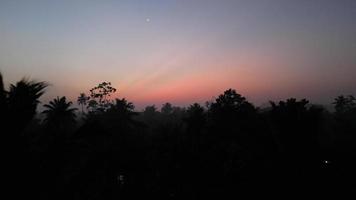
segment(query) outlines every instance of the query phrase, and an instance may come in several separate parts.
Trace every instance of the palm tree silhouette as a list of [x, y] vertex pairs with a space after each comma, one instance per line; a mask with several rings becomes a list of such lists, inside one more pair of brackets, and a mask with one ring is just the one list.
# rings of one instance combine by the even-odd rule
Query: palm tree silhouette
[[45, 90], [44, 89], [49, 85], [44, 82], [40, 82], [30, 81], [26, 79], [23, 79], [15, 84], [11, 84], [8, 92], [5, 92], [5, 94], [9, 115], [10, 122], [15, 123], [16, 121], [15, 131], [19, 131], [23, 130], [28, 123], [32, 120], [36, 113], [37, 105], [40, 103], [39, 98], [44, 94]]
[[134, 113], [134, 108], [135, 108], [132, 102], [128, 102], [125, 98], [121, 99], [117, 98], [115, 99], [115, 103], [111, 105], [107, 112], [108, 116], [111, 116], [119, 121], [122, 121], [127, 122], [132, 121], [132, 117], [138, 114], [135, 111]]
[[88, 97], [84, 94], [86, 93], [80, 93], [80, 95], [77, 100], [77, 103], [81, 106], [82, 114], [84, 114], [84, 106], [86, 106], [88, 101], [90, 97]]
[[58, 128], [64, 128], [67, 126], [72, 125], [75, 123], [76, 113], [75, 115], [76, 108], [71, 108], [72, 104], [72, 102], [71, 101], [67, 102], [66, 97], [64, 96], [60, 98], [58, 97], [49, 102], [49, 104], [45, 104], [43, 107], [48, 108], [42, 112], [45, 116], [45, 120], [44, 120], [47, 125], [54, 126]]
[[21, 80], [15, 84], [11, 84], [8, 91], [5, 89], [1, 73], [0, 76], [0, 130], [2, 134], [4, 143], [3, 144], [10, 153], [11, 156], [6, 157], [4, 163], [10, 163], [8, 166], [8, 170], [13, 170], [11, 179], [16, 180], [24, 180], [16, 182], [18, 189], [22, 191], [27, 189], [32, 182], [26, 180], [33, 180], [30, 174], [34, 166], [31, 159], [31, 155], [29, 149], [31, 144], [29, 137], [24, 130], [30, 123], [33, 119], [36, 113], [37, 106], [39, 103], [39, 98], [44, 94], [44, 90], [48, 85], [44, 82], [40, 82], [30, 81], [26, 79]]

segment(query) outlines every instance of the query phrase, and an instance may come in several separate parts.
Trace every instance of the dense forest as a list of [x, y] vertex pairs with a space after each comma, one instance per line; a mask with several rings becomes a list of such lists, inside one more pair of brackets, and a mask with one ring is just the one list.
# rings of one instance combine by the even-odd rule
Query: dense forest
[[[228, 89], [213, 100], [201, 105], [196, 103], [184, 108], [165, 103], [159, 111], [155, 105], [148, 106], [141, 112], [137, 112], [133, 104], [126, 99], [112, 98], [116, 90], [109, 82], [104, 82], [93, 88], [87, 93], [80, 94], [76, 102], [71, 102], [65, 97], [57, 97], [47, 104], [41, 105], [39, 99], [45, 93], [48, 83], [24, 79], [5, 87], [0, 74], [0, 119], [2, 142], [6, 156], [2, 160], [7, 169], [6, 173], [11, 176], [8, 183], [15, 190], [13, 194], [40, 199], [137, 199], [145, 198], [166, 199], [194, 199], [219, 198], [250, 193], [288, 191], [324, 193], [335, 190], [347, 192], [354, 189], [352, 182], [356, 180], [356, 98], [342, 95], [329, 102], [334, 104], [334, 110], [330, 111], [321, 106], [312, 104], [308, 100], [291, 98], [277, 102], [271, 102], [267, 108], [258, 108], [233, 89]], [[44, 111], [37, 114], [39, 105], [44, 107]]]

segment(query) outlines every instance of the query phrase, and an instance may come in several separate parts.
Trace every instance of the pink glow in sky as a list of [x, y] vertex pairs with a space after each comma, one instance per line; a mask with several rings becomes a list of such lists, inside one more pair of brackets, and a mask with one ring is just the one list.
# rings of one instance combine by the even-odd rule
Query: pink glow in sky
[[25, 76], [39, 80], [49, 81], [51, 85], [43, 99], [44, 103], [52, 98], [64, 95], [75, 101], [80, 92], [87, 92], [102, 81], [110, 81], [118, 90], [117, 97], [125, 97], [141, 108], [145, 105], [169, 102], [180, 105], [187, 105], [194, 102], [203, 103], [222, 93], [225, 89], [233, 88], [257, 105], [272, 100], [277, 100], [290, 97], [306, 98], [319, 103], [330, 103], [335, 96], [342, 94], [355, 94], [356, 76], [356, 27], [354, 23], [356, 18], [356, 2], [351, 0], [316, 0], [284, 1], [278, 0], [265, 1], [259, 0], [196, 0], [184, 1], [163, 0], [141, 1], [40, 1], [36, 0], [20, 2], [4, 0], [0, 2], [0, 69], [7, 83], [12, 83]]

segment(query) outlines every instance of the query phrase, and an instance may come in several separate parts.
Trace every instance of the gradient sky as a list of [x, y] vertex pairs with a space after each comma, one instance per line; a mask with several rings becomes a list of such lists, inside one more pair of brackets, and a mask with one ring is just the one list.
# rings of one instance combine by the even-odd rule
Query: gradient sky
[[103, 81], [111, 81], [118, 90], [117, 96], [127, 98], [139, 107], [150, 104], [160, 105], [164, 102], [168, 101], [178, 105], [186, 105], [196, 101], [201, 103], [211, 99], [229, 88], [233, 88], [257, 105], [272, 100], [277, 100], [289, 97], [305, 97], [317, 103], [329, 103], [339, 94], [356, 94], [356, 0], [161, 0], [111, 0], [88, 0], [84, 1], [74, 0], [47, 1], [25, 0], [0, 0], [0, 70], [3, 74], [6, 83], [12, 83], [26, 76], [34, 79], [47, 81], [52, 84], [43, 98], [44, 103], [53, 97], [65, 95], [74, 101], [80, 92], [88, 90]]

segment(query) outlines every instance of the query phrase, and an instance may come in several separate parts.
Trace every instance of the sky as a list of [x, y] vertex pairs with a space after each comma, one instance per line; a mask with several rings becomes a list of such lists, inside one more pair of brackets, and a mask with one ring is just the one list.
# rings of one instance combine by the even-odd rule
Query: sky
[[153, 104], [159, 106], [166, 101], [177, 105], [185, 106], [195, 102], [203, 103], [216, 97], [228, 88], [233, 88], [256, 105], [260, 105], [271, 100], [280, 100], [291, 97], [306, 98], [316, 103], [329, 104], [340, 94], [356, 94], [356, 0], [350, 0], [108, 0], [52, 0], [0, 0], [0, 70], [7, 84], [14, 83], [24, 77], [36, 80], [50, 82], [50, 86], [42, 99], [44, 103], [57, 96], [66, 96], [75, 102], [80, 92], [87, 92], [100, 82], [109, 81], [119, 90], [114, 97], [125, 97], [139, 108]]

